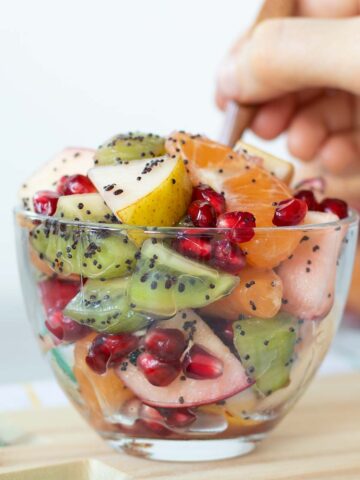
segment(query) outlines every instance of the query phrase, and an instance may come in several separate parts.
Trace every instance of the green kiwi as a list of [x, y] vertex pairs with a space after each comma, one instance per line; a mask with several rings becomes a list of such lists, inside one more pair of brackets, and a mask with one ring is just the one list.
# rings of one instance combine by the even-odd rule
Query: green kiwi
[[129, 275], [135, 266], [135, 257], [138, 251], [136, 247], [130, 239], [120, 232], [109, 232], [104, 230], [79, 227], [59, 222], [46, 221], [30, 232], [30, 242], [32, 246], [38, 253], [40, 258], [46, 262], [55, 273], [66, 275], [77, 274], [89, 278], [107, 279]]
[[268, 395], [277, 390], [284, 387], [288, 384], [291, 365], [293, 361], [294, 349], [297, 337], [296, 326], [296, 322], [293, 317], [286, 314], [280, 314], [270, 319], [252, 318], [237, 321], [233, 324], [234, 336], [234, 344], [242, 362], [246, 369], [249, 376], [255, 380], [257, 389], [264, 395]]
[[131, 278], [129, 286], [129, 294], [130, 300], [136, 310], [160, 316], [167, 317], [173, 316], [180, 310], [188, 308], [198, 308], [209, 304], [231, 293], [238, 282], [238, 278], [218, 271], [184, 257], [162, 243], [150, 239], [144, 242], [141, 252], [141, 257]]
[[137, 331], [147, 326], [150, 321], [149, 317], [132, 310], [128, 300], [127, 291], [129, 278], [117, 278], [102, 282], [102, 281], [89, 279], [75, 298], [71, 300], [64, 310], [64, 314], [79, 323], [89, 326], [96, 331], [115, 334], [120, 333]]
[[95, 165], [115, 165], [134, 160], [149, 158], [153, 158], [162, 156], [166, 153], [165, 146], [165, 138], [150, 133], [132, 132], [115, 135], [98, 148], [95, 154]]
[[73, 221], [77, 221], [99, 223], [120, 223], [111, 210], [107, 206], [101, 196], [97, 193], [92, 193], [88, 194], [79, 194], [63, 196], [59, 198], [55, 215], [57, 217]]

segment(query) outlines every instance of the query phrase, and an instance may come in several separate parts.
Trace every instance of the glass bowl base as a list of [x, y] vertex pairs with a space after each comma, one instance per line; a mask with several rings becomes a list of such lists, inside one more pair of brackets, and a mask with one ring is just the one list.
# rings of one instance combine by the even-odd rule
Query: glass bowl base
[[107, 443], [114, 449], [135, 456], [161, 461], [188, 462], [196, 462], [222, 460], [249, 454], [255, 447], [257, 442], [263, 439], [265, 435], [261, 434], [250, 436], [230, 439], [208, 440], [169, 440], [146, 438], [129, 438], [107, 439]]

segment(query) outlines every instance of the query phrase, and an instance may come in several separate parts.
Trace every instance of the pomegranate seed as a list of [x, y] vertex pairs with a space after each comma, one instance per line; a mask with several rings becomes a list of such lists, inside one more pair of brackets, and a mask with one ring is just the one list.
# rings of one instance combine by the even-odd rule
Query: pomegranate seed
[[137, 360], [137, 366], [143, 373], [149, 382], [153, 385], [161, 387], [162, 386], [166, 386], [173, 382], [180, 372], [180, 364], [171, 363], [173, 364], [166, 363], [160, 360], [150, 353], [145, 352], [140, 354]]
[[77, 294], [80, 288], [80, 284], [78, 282], [64, 281], [54, 278], [56, 279], [49, 279], [42, 281], [39, 285], [42, 302], [44, 306], [46, 313], [49, 314], [55, 310], [63, 310], [66, 306]]
[[241, 243], [250, 241], [255, 235], [254, 229], [256, 226], [256, 221], [254, 215], [248, 212], [242, 212], [238, 211], [236, 212], [229, 212], [222, 215], [218, 218], [217, 223], [217, 228], [228, 228], [232, 229], [229, 238], [234, 241]]
[[303, 201], [307, 204], [308, 208], [308, 210], [313, 211], [318, 211], [319, 209], [319, 205], [316, 199], [313, 191], [309, 190], [301, 190], [295, 194], [295, 198]]
[[211, 243], [209, 239], [197, 237], [192, 237], [179, 237], [174, 243], [174, 248], [180, 253], [185, 256], [202, 261], [208, 261], [211, 256]]
[[183, 363], [183, 372], [187, 377], [199, 380], [206, 379], [215, 379], [221, 376], [223, 372], [223, 362], [199, 345], [195, 343], [186, 354]]
[[179, 360], [187, 345], [184, 334], [181, 330], [173, 328], [154, 328], [147, 333], [145, 340], [145, 346], [146, 350], [154, 355], [159, 359], [169, 363], [179, 361]]
[[161, 413], [165, 419], [166, 423], [169, 427], [176, 428], [184, 428], [188, 426], [193, 423], [196, 419], [196, 415], [190, 410], [186, 408], [181, 408], [177, 409], [160, 409]]
[[44, 190], [45, 191], [39, 191], [34, 195], [33, 200], [34, 209], [36, 213], [44, 215], [53, 216], [56, 210], [59, 197], [59, 195], [57, 192]]
[[57, 184], [57, 189], [56, 187], [57, 192], [61, 195], [64, 195], [64, 189], [69, 177], [69, 175], [65, 175], [61, 177]]
[[210, 203], [213, 207], [217, 215], [220, 215], [225, 212], [226, 206], [225, 200], [224, 196], [218, 193], [209, 186], [207, 185], [201, 185], [193, 189], [192, 201], [201, 200]]
[[320, 211], [333, 213], [333, 214], [337, 215], [340, 219], [346, 218], [348, 215], [348, 206], [346, 202], [342, 200], [334, 198], [326, 198], [321, 202], [319, 207]]
[[208, 228], [216, 226], [216, 214], [215, 210], [210, 203], [198, 200], [191, 203], [188, 209], [188, 213], [192, 221], [195, 226], [203, 228]]
[[214, 267], [218, 268], [230, 273], [234, 274], [238, 274], [244, 267], [246, 263], [246, 258], [243, 252], [239, 246], [235, 243], [228, 240], [220, 240], [213, 242], [212, 249], [213, 257], [211, 262]]
[[168, 429], [164, 426], [165, 420], [161, 413], [157, 409], [144, 404], [143, 404], [140, 410], [140, 417], [143, 424], [150, 430], [155, 433], [159, 435], [164, 435], [170, 433]]
[[229, 345], [233, 345], [234, 332], [233, 331], [233, 322], [220, 318], [212, 318], [208, 323], [209, 325], [214, 331], [223, 341], [225, 344]]
[[100, 334], [96, 336], [91, 345], [86, 358], [86, 362], [90, 368], [92, 368], [96, 373], [101, 374], [105, 373], [108, 367], [113, 367], [119, 364], [123, 358], [125, 356], [137, 348], [139, 342], [138, 337], [133, 335], [123, 333], [125, 334], [111, 335]]
[[54, 336], [60, 340], [63, 340], [67, 342], [73, 342], [78, 340], [84, 336], [89, 332], [89, 327], [82, 325], [63, 315], [62, 311], [59, 310], [52, 313], [45, 322], [46, 327]]
[[273, 219], [273, 224], [280, 227], [287, 226], [292, 226], [300, 224], [306, 216], [308, 209], [306, 202], [300, 199], [294, 198], [290, 198], [292, 199], [285, 200], [279, 203], [279, 204], [275, 211]]
[[97, 191], [95, 187], [87, 176], [78, 174], [74, 175], [68, 177], [62, 186], [62, 194], [65, 195], [93, 193]]

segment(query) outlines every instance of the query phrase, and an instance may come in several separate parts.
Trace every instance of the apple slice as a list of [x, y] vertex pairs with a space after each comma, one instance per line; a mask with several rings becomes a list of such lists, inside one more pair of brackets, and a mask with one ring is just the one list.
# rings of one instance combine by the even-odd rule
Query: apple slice
[[165, 156], [151, 159], [135, 160], [114, 166], [95, 167], [89, 171], [88, 175], [111, 210], [123, 223], [135, 225], [164, 226], [171, 226], [178, 222], [185, 213], [191, 198], [192, 187], [183, 162], [180, 158], [175, 156], [171, 157]]
[[129, 361], [126, 369], [118, 368], [117, 373], [126, 386], [145, 403], [152, 406], [168, 408], [189, 407], [214, 403], [232, 396], [250, 387], [253, 383], [246, 374], [244, 368], [240, 362], [211, 330], [200, 317], [191, 310], [184, 310], [169, 320], [157, 323], [158, 328], [173, 328], [181, 330], [187, 337], [191, 336], [191, 341], [200, 345], [209, 351], [213, 355], [223, 362], [223, 372], [221, 376], [215, 379], [207, 380], [200, 380], [184, 377], [182, 373], [169, 385], [165, 387], [158, 387], [150, 384], [141, 371]]
[[283, 181], [287, 184], [290, 184], [294, 173], [294, 167], [291, 163], [276, 157], [253, 146], [245, 143], [241, 141], [238, 141], [234, 149], [235, 151], [244, 155], [247, 157], [256, 157], [259, 161], [260, 165], [269, 171], [274, 173], [276, 177]]
[[59, 153], [43, 167], [35, 173], [23, 184], [18, 193], [18, 197], [23, 207], [27, 210], [33, 210], [32, 198], [36, 192], [43, 190], [56, 190], [57, 185], [62, 176], [67, 175], [73, 175], [78, 174], [87, 175], [88, 170], [94, 165], [94, 156], [95, 150], [86, 148], [79, 148], [71, 147], [63, 150]]
[[[325, 317], [331, 309], [334, 301], [334, 297], [337, 263], [342, 241], [346, 232], [346, 226], [339, 228], [330, 228], [314, 230], [304, 233], [299, 245], [291, 256], [281, 264], [277, 270], [283, 284], [283, 305], [282, 310], [305, 320], [317, 320]], [[305, 224], [316, 224], [334, 222], [338, 220], [337, 216], [331, 213], [309, 212], [305, 219]]]

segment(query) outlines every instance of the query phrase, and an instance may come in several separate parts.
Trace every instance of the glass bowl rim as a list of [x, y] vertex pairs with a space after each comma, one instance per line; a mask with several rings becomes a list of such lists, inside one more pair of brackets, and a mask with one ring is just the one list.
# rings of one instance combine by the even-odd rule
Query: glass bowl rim
[[[15, 218], [20, 214], [25, 218], [34, 221], [62, 224], [78, 227], [85, 229], [96, 229], [112, 231], [119, 231], [123, 230], [132, 231], [141, 231], [150, 233], [171, 234], [182, 234], [185, 230], [187, 234], [200, 235], [206, 235], [225, 234], [232, 231], [230, 228], [208, 228], [181, 226], [167, 227], [128, 225], [123, 223], [117, 224], [99, 223], [79, 221], [73, 221], [56, 217], [43, 215], [24, 209], [19, 206], [14, 209]], [[294, 226], [278, 227], [279, 226], [263, 227], [255, 227], [253, 231], [261, 233], [267, 232], [292, 231], [306, 232], [316, 230], [323, 230], [333, 228], [338, 228], [344, 226], [355, 226], [359, 221], [359, 215], [354, 209], [350, 209], [349, 214], [346, 218], [326, 223], [310, 224], [302, 224]]]

